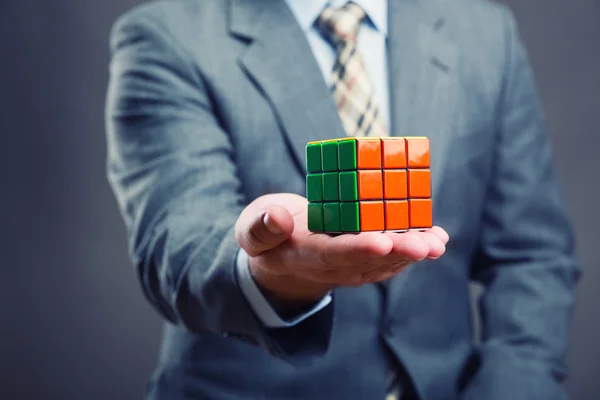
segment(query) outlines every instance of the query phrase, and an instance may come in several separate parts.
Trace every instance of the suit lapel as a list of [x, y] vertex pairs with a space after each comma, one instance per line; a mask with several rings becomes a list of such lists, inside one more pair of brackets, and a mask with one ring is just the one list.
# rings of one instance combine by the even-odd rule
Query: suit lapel
[[448, 144], [451, 139], [452, 129], [451, 124], [456, 91], [452, 86], [458, 53], [455, 45], [443, 36], [444, 17], [429, 5], [427, 0], [389, 0], [389, 40], [388, 44], [391, 116], [393, 136], [428, 136], [431, 142], [431, 162], [433, 194], [434, 198], [443, 176], [443, 170]]
[[236, 36], [248, 41], [248, 45], [239, 58], [240, 65], [268, 99], [277, 116], [297, 164], [301, 171], [305, 174], [305, 145], [309, 141], [345, 136], [332, 96], [326, 85], [321, 72], [303, 32], [284, 0], [230, 0], [231, 32]]
[[[394, 136], [428, 136], [431, 144], [431, 161], [432, 191], [434, 202], [434, 225], [436, 203], [443, 200], [436, 195], [444, 176], [444, 166], [453, 132], [453, 122], [457, 92], [455, 75], [458, 62], [458, 51], [456, 45], [444, 36], [444, 16], [427, 0], [389, 0], [389, 40], [388, 44], [390, 93], [392, 131]], [[403, 312], [400, 308], [410, 306], [406, 300], [399, 300], [399, 296], [408, 299], [418, 295], [414, 291], [422, 290], [411, 285], [410, 275], [414, 272], [409, 269], [390, 281], [388, 303], [390, 312], [397, 313]]]
[[[248, 44], [239, 57], [239, 63], [269, 101], [276, 114], [299, 169], [304, 174], [304, 148], [308, 141], [346, 136], [332, 96], [323, 79], [322, 74], [304, 34], [284, 0], [230, 0], [230, 32]], [[388, 0], [389, 31], [388, 40], [391, 127], [393, 136], [428, 136], [431, 140], [432, 185], [434, 200], [443, 175], [448, 146], [452, 138], [452, 120], [457, 93], [454, 76], [458, 61], [458, 50], [455, 44], [444, 36], [444, 16], [427, 0]]]

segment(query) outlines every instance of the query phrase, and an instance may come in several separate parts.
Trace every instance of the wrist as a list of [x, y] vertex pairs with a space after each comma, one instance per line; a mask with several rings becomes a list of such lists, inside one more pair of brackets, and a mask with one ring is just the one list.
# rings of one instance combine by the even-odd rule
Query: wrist
[[256, 261], [253, 257], [249, 257], [249, 269], [252, 276], [259, 288], [271, 302], [279, 303], [282, 302], [295, 309], [300, 309], [311, 306], [319, 301], [324, 297], [332, 290], [331, 286], [309, 281], [292, 274], [274, 274], [257, 265]]

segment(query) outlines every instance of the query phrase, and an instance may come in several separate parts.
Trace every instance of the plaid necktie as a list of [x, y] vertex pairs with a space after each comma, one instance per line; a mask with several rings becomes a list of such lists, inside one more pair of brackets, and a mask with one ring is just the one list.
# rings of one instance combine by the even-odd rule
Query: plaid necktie
[[[317, 21], [316, 25], [325, 39], [329, 41], [336, 50], [336, 57], [332, 74], [332, 92], [340, 118], [348, 136], [388, 136], [388, 131], [379, 112], [375, 98], [374, 91], [364, 66], [360, 53], [357, 47], [357, 34], [366, 15], [361, 7], [350, 1], [340, 8], [336, 8], [329, 6], [324, 9]], [[401, 395], [401, 387], [396, 373], [392, 370], [388, 376], [386, 400], [399, 400]]]
[[363, 9], [353, 2], [349, 2], [340, 8], [328, 7], [324, 9], [316, 23], [317, 27], [325, 39], [329, 41], [335, 48], [337, 54], [332, 74], [333, 94], [342, 123], [348, 136], [387, 136], [388, 132], [377, 106], [373, 89], [357, 47], [357, 34], [366, 15]]

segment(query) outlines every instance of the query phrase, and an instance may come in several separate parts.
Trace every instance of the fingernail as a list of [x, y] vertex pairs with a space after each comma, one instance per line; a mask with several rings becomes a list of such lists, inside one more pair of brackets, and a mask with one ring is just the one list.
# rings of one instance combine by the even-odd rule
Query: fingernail
[[271, 221], [270, 216], [267, 212], [263, 217], [263, 222], [268, 231], [276, 235], [282, 235], [284, 232]]

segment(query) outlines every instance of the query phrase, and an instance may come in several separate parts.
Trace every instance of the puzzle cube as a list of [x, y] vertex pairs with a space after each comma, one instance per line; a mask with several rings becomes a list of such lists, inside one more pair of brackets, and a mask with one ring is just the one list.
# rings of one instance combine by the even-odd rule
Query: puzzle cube
[[308, 201], [308, 229], [313, 232], [342, 233], [372, 231], [393, 231], [422, 230], [432, 227], [432, 209], [429, 140], [424, 137], [369, 137], [365, 138], [344, 138], [310, 142], [306, 145], [306, 194]]

